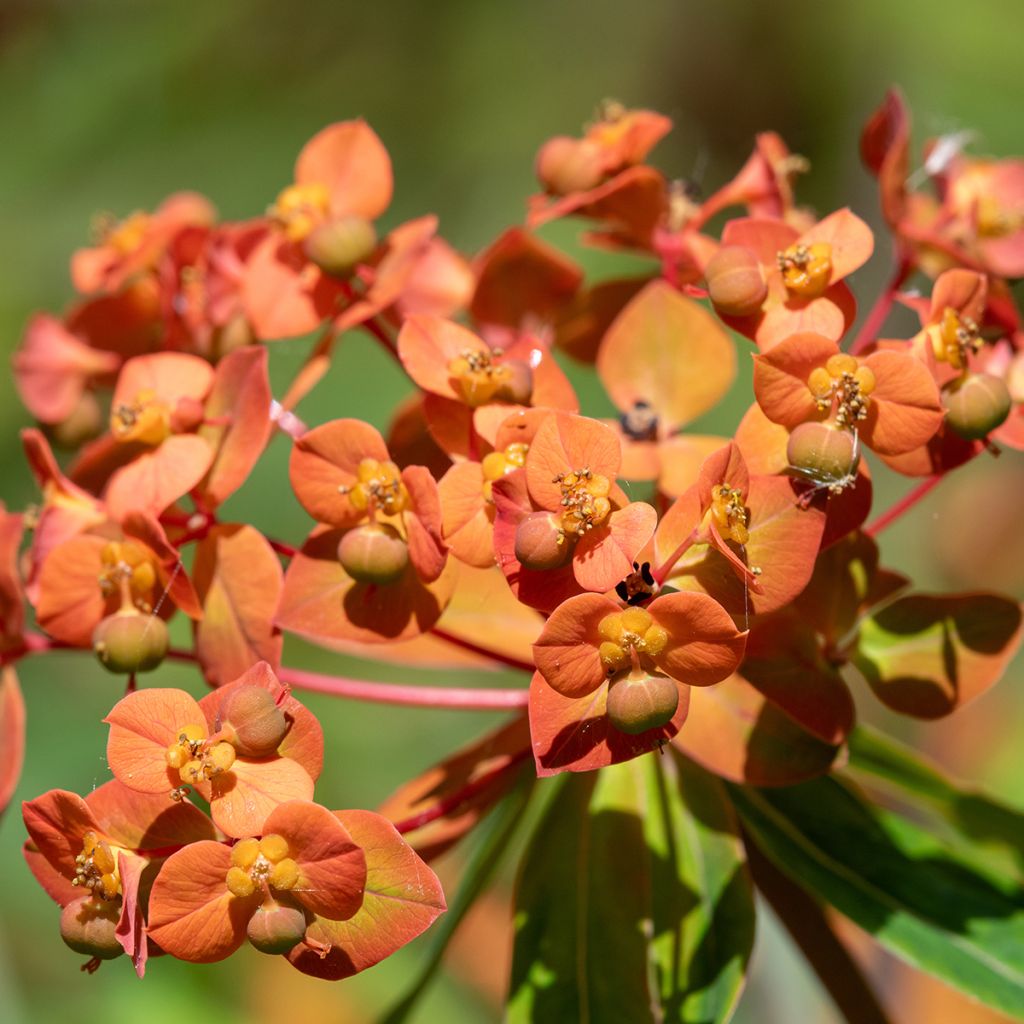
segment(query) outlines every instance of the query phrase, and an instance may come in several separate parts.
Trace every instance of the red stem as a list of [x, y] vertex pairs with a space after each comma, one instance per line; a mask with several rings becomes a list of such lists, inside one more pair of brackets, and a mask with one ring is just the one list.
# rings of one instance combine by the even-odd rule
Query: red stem
[[483, 656], [491, 660], [511, 668], [533, 674], [535, 670], [534, 664], [491, 649], [435, 627], [430, 632], [439, 639], [454, 646]]
[[401, 365], [403, 365], [399, 357], [396, 344], [375, 318], [372, 318], [359, 325], [379, 342], [386, 351]]
[[464, 786], [453, 794], [424, 811], [395, 823], [395, 830], [403, 834], [416, 830], [455, 811], [475, 796], [490, 786], [503, 775], [526, 759], [530, 752], [527, 747], [510, 756], [508, 761]]
[[293, 546], [277, 540], [267, 537], [266, 539], [271, 548], [276, 552], [286, 558], [291, 559], [298, 553], [299, 549]]
[[922, 499], [945, 477], [939, 474], [927, 478], [920, 483], [867, 526], [864, 531], [868, 535], [874, 537], [898, 519]]
[[658, 586], [663, 584], [678, 561], [697, 540], [700, 532], [700, 527], [696, 527], [668, 557], [663, 563], [652, 571], [653, 578]]
[[331, 676], [282, 666], [277, 675], [281, 681], [299, 689], [391, 705], [433, 707], [466, 710], [506, 710], [526, 707], [529, 695], [527, 689], [476, 689], [397, 685]]
[[909, 276], [913, 269], [913, 264], [904, 254], [897, 253], [895, 269], [886, 288], [879, 296], [864, 322], [849, 350], [851, 355], [857, 355], [875, 341], [889, 314], [899, 289]]

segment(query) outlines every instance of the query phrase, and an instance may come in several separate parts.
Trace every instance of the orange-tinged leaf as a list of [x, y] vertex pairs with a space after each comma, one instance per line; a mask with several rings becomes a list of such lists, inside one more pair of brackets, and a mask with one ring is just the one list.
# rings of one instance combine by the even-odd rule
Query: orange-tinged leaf
[[288, 959], [301, 972], [334, 981], [351, 976], [376, 964], [425, 931], [446, 908], [443, 892], [436, 876], [385, 819], [369, 811], [349, 810], [333, 812], [366, 856], [365, 894], [359, 910], [346, 921], [326, 921], [318, 917], [307, 930], [307, 937], [330, 949], [325, 955], [303, 943], [291, 950]]
[[757, 401], [765, 415], [774, 422], [790, 428], [817, 416], [815, 399], [808, 386], [808, 379], [813, 369], [824, 366], [829, 357], [840, 351], [833, 340], [816, 333], [802, 333], [793, 335], [771, 349], [754, 357], [754, 390]]
[[296, 161], [295, 180], [298, 184], [317, 184], [325, 186], [329, 193], [329, 212], [335, 217], [353, 213], [371, 220], [381, 215], [390, 204], [393, 186], [391, 161], [383, 142], [363, 119], [333, 123], [316, 134], [305, 144]]
[[259, 760], [237, 757], [230, 770], [214, 777], [210, 782], [210, 809], [213, 820], [224, 833], [235, 838], [262, 834], [266, 818], [280, 805], [292, 801], [311, 801], [315, 784], [306, 769], [289, 757], [272, 757]]
[[256, 661], [265, 661], [276, 667], [280, 662], [283, 639], [272, 621], [283, 586], [283, 573], [278, 558], [262, 534], [247, 524], [217, 525], [197, 546], [194, 565], [194, 581], [202, 602], [203, 618], [195, 627], [196, 653], [207, 681], [218, 686], [235, 679]]
[[156, 448], [138, 455], [130, 462], [114, 471], [105, 490], [104, 497], [110, 514], [114, 519], [121, 520], [130, 513], [137, 511], [160, 515], [174, 502], [194, 488], [205, 476], [213, 459], [214, 453], [208, 442], [196, 434], [180, 434], [169, 437]]
[[299, 869], [299, 881], [292, 893], [307, 909], [320, 916], [333, 920], [349, 918], [358, 911], [362, 902], [367, 870], [365, 855], [336, 816], [319, 805], [301, 800], [295, 800], [276, 807], [266, 818], [261, 830], [262, 834], [276, 834], [284, 838]]
[[788, 785], [827, 773], [836, 763], [842, 748], [827, 744], [802, 728], [737, 674], [717, 685], [691, 691], [691, 722], [673, 740], [674, 745], [706, 769], [733, 781], [762, 786]]
[[658, 491], [670, 498], [678, 498], [696, 482], [701, 466], [710, 455], [728, 443], [726, 438], [713, 435], [678, 434], [667, 438], [658, 444], [658, 453], [660, 461], [660, 473], [658, 477]]
[[34, 878], [44, 890], [59, 906], [63, 907], [81, 897], [79, 889], [72, 885], [71, 881], [53, 868], [44, 856], [35, 846], [30, 839], [23, 844], [22, 852], [27, 865]]
[[657, 414], [662, 425], [669, 430], [686, 424], [717, 404], [727, 392], [735, 376], [736, 358], [732, 341], [716, 319], [701, 305], [685, 296], [659, 278], [646, 286], [621, 312], [607, 332], [598, 354], [597, 371], [610, 397], [623, 413], [640, 401], [647, 402]]
[[1022, 613], [1018, 603], [994, 594], [977, 593], [957, 595], [914, 594], [895, 601], [862, 623], [854, 662], [881, 701], [894, 710], [920, 718], [936, 718], [950, 713], [984, 692], [1000, 678], [1021, 642]]
[[847, 208], [843, 208], [825, 217], [801, 235], [799, 241], [804, 244], [827, 243], [831, 248], [830, 260], [832, 265], [830, 283], [834, 283], [845, 277], [867, 262], [873, 252], [874, 244], [873, 234], [867, 224]]
[[103, 830], [94, 813], [83, 798], [69, 791], [51, 790], [34, 800], [22, 803], [22, 813], [25, 826], [33, 843], [50, 865], [66, 878], [75, 877], [76, 858], [82, 851], [82, 838], [89, 830], [103, 835]]
[[115, 778], [88, 793], [84, 801], [95, 816], [105, 835], [116, 845], [141, 852], [156, 851], [201, 840], [219, 838], [211, 819], [195, 805], [186, 800], [170, 801], [166, 793], [143, 794], [124, 785]]
[[[200, 602], [188, 574], [184, 570], [178, 550], [171, 544], [163, 527], [152, 515], [142, 512], [132, 512], [126, 516], [122, 525], [126, 537], [141, 541], [156, 556], [158, 580], [175, 606], [195, 621], [203, 617]], [[162, 613], [166, 618], [171, 609], [165, 602]]]
[[111, 726], [107, 748], [107, 758], [114, 776], [126, 786], [144, 793], [166, 793], [182, 784], [178, 771], [169, 767], [166, 758], [167, 747], [177, 743], [183, 727], [190, 725], [200, 726], [205, 730], [205, 718], [199, 704], [184, 691], [168, 688], [151, 688], [131, 693], [116, 704], [104, 720]]
[[559, 605], [551, 614], [533, 648], [534, 659], [538, 670], [551, 688], [565, 697], [578, 698], [592, 692], [607, 680], [606, 673], [597, 650], [602, 639], [597, 628], [603, 618], [621, 611], [621, 605], [602, 594], [594, 593], [573, 597]]
[[651, 506], [642, 502], [632, 502], [624, 508], [613, 511], [607, 523], [588, 531], [577, 543], [572, 559], [576, 581], [586, 590], [603, 592], [611, 589], [633, 571], [632, 566], [637, 555], [652, 537], [657, 523], [657, 511]]
[[148, 944], [146, 936], [143, 906], [139, 891], [144, 872], [149, 863], [143, 858], [133, 856], [120, 851], [117, 856], [122, 893], [122, 911], [114, 933], [122, 947], [131, 960], [139, 978], [144, 977], [148, 954]]
[[120, 598], [105, 599], [97, 582], [101, 564], [100, 554], [107, 542], [104, 538], [93, 535], [81, 535], [55, 547], [43, 563], [39, 574], [36, 613], [39, 626], [55, 639], [80, 647], [90, 647], [93, 629], [104, 615], [116, 610]]
[[418, 315], [406, 318], [397, 340], [398, 354], [408, 374], [420, 388], [442, 397], [462, 401], [462, 395], [453, 384], [449, 366], [452, 361], [466, 353], [491, 354], [491, 349], [485, 342], [471, 331], [455, 322], [438, 316]]
[[0, 674], [0, 815], [5, 810], [13, 795], [20, 777], [25, 747], [25, 707], [17, 677], [13, 668], [6, 665]]
[[175, 352], [160, 352], [133, 358], [125, 362], [120, 371], [112, 400], [112, 406], [133, 405], [140, 393], [149, 392], [172, 407], [181, 399], [186, 398], [202, 402], [209, 391], [214, 379], [214, 370], [207, 361], [195, 355]]
[[495, 565], [493, 535], [494, 504], [485, 502], [483, 494], [484, 477], [480, 462], [463, 462], [452, 465], [438, 484], [443, 520], [443, 535], [453, 555], [462, 562], [478, 568], [486, 568]]
[[226, 888], [226, 876], [231, 864], [231, 849], [220, 843], [205, 841], [192, 844], [173, 854], [164, 864], [154, 883], [150, 896], [148, 934], [164, 950], [177, 958], [191, 962], [208, 963], [225, 959], [245, 942], [247, 922], [263, 898], [261, 892], [245, 898], [234, 897]]
[[409, 466], [401, 472], [401, 481], [408, 491], [412, 511], [404, 517], [410, 561], [420, 579], [426, 583], [432, 583], [441, 575], [447, 560], [447, 546], [442, 537], [442, 512], [437, 483], [426, 468], [421, 466]]
[[970, 270], [955, 268], [940, 274], [935, 282], [928, 308], [927, 323], [940, 323], [947, 308], [955, 310], [961, 319], [968, 318], [978, 323], [983, 321], [988, 293], [988, 280], [985, 274]]
[[397, 582], [385, 585], [358, 583], [346, 574], [338, 561], [336, 550], [343, 531], [321, 528], [312, 533], [300, 552], [293, 558], [287, 571], [276, 623], [282, 629], [304, 636], [313, 641], [349, 640], [376, 643], [412, 638], [428, 630], [437, 622], [455, 589], [456, 563], [449, 562], [437, 580], [428, 585], [420, 581], [411, 565]]
[[635, 735], [626, 734], [610, 725], [606, 713], [607, 683], [579, 698], [565, 697], [551, 689], [538, 671], [533, 677], [530, 688], [529, 715], [533, 750], [538, 776], [549, 776], [565, 771], [587, 771], [628, 760], [654, 749], [678, 732], [687, 716], [691, 690], [685, 686], [679, 686], [679, 707], [668, 725]]
[[944, 415], [934, 379], [926, 366], [908, 353], [880, 350], [868, 356], [865, 363], [875, 375], [876, 385], [868, 403], [868, 416], [859, 429], [862, 441], [882, 455], [897, 455], [910, 452], [928, 443], [938, 431]]
[[621, 459], [619, 443], [614, 430], [597, 420], [560, 413], [553, 413], [541, 423], [534, 436], [526, 461], [526, 479], [530, 496], [540, 508], [556, 511], [561, 508], [562, 490], [556, 479], [567, 473], [584, 469], [612, 479], [617, 475]]
[[717, 602], [702, 594], [675, 593], [658, 596], [647, 608], [655, 622], [665, 628], [669, 635], [668, 645], [656, 661], [667, 674], [684, 685], [703, 687], [720, 681], [735, 670], [743, 656], [747, 635], [738, 631], [731, 617]]
[[249, 346], [229, 353], [217, 364], [213, 385], [205, 405], [205, 416], [208, 421], [227, 419], [226, 423], [206, 423], [199, 428], [199, 435], [207, 441], [216, 454], [201, 489], [207, 504], [214, 508], [241, 486], [265, 448], [271, 432], [271, 395], [267, 367], [267, 350], [261, 346]]

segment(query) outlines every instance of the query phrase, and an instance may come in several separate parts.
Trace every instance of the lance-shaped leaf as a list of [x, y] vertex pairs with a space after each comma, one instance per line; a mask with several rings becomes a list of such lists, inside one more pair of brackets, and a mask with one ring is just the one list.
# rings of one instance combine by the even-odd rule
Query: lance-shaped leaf
[[0, 815], [5, 810], [13, 795], [20, 777], [25, 747], [25, 707], [19, 684], [14, 669], [8, 666], [0, 673]]
[[[386, 819], [369, 811], [349, 810], [333, 812], [366, 857], [366, 879], [360, 908], [346, 920], [336, 922], [317, 917], [306, 930], [306, 938], [320, 945], [319, 950], [304, 942], [296, 946], [288, 956], [289, 962], [303, 973], [330, 980], [346, 978], [376, 964], [424, 932], [447, 907], [439, 880]], [[322, 955], [323, 946], [330, 947], [326, 955]]]
[[859, 647], [853, 661], [881, 701], [894, 710], [926, 719], [944, 716], [981, 694], [999, 679], [1020, 643], [1022, 619], [1020, 606], [1012, 600], [993, 594], [978, 593], [958, 595], [910, 595], [887, 606], [861, 624]]
[[673, 744], [709, 771], [733, 781], [744, 781], [756, 786], [784, 786], [827, 773], [840, 758], [842, 748], [825, 742], [799, 726], [796, 721], [771, 702], [741, 676], [737, 674], [714, 686], [692, 689], [690, 693], [693, 722], [675, 737]]
[[661, 424], [669, 430], [686, 424], [714, 406], [725, 396], [735, 376], [736, 358], [733, 343], [716, 318], [695, 301], [684, 296], [660, 278], [647, 285], [619, 314], [605, 336], [597, 358], [597, 371], [614, 404], [625, 413], [641, 400], [653, 407]]
[[742, 851], [721, 785], [694, 766], [681, 761], [650, 757], [585, 778], [571, 778], [553, 800], [533, 837], [520, 871], [516, 900], [516, 931], [508, 1020], [515, 1022], [694, 1020], [712, 1022], [728, 1021], [738, 997], [753, 938], [753, 906]]
[[1024, 1013], [1024, 892], [1016, 882], [980, 873], [926, 831], [906, 819], [870, 806], [853, 790], [832, 779], [820, 779], [796, 787], [767, 791], [741, 787], [729, 787], [738, 811], [762, 853], [795, 881], [851, 918], [891, 952], [991, 1006], [1016, 1018]]
[[283, 637], [273, 623], [283, 584], [283, 574], [278, 558], [264, 537], [251, 526], [234, 524], [215, 527], [197, 546], [194, 567], [194, 581], [203, 605], [203, 619], [196, 624], [196, 651], [207, 681], [214, 685], [221, 685], [238, 677], [256, 662], [265, 661], [275, 668], [280, 664]]

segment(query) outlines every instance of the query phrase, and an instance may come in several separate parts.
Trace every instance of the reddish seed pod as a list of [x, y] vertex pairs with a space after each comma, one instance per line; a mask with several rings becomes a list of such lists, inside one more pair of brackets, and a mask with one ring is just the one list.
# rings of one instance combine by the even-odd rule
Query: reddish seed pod
[[496, 397], [502, 400], [522, 405], [528, 405], [532, 396], [533, 388], [533, 374], [531, 368], [525, 361], [514, 359], [501, 364], [506, 376], [498, 390]]
[[367, 524], [348, 531], [338, 544], [338, 558], [343, 568], [357, 581], [382, 585], [393, 583], [403, 575], [409, 563], [408, 545], [395, 529], [387, 524]]
[[60, 920], [60, 932], [64, 943], [75, 952], [103, 960], [113, 959], [121, 955], [124, 951], [115, 934], [121, 908], [118, 902], [97, 899], [92, 896], [85, 896], [73, 901], [63, 908]]
[[537, 512], [527, 515], [519, 524], [516, 531], [514, 546], [516, 559], [527, 569], [540, 571], [556, 568], [566, 563], [571, 556], [572, 544], [562, 534], [558, 519], [548, 512]]
[[117, 674], [126, 674], [151, 671], [160, 665], [166, 656], [169, 645], [169, 637], [166, 625], [162, 619], [152, 615], [145, 615], [133, 610], [123, 610], [106, 617], [95, 628], [92, 639], [94, 651], [102, 664], [110, 671]]
[[593, 143], [564, 136], [559, 136], [551, 139], [541, 147], [536, 160], [537, 177], [548, 192], [558, 197], [594, 188], [602, 180], [603, 174], [600, 163], [601, 152]]
[[665, 676], [632, 672], [611, 682], [607, 700], [606, 709], [609, 722], [619, 731], [634, 735], [667, 725], [678, 710], [679, 694], [677, 683]]
[[946, 421], [951, 429], [962, 438], [970, 440], [982, 439], [1006, 420], [1012, 407], [1012, 399], [1006, 384], [1002, 379], [988, 374], [976, 374], [968, 377], [942, 393], [942, 400], [947, 412]]
[[759, 310], [767, 297], [767, 285], [763, 269], [755, 254], [744, 246], [727, 245], [721, 247], [708, 263], [705, 272], [709, 296], [717, 311], [725, 315], [740, 316], [751, 315]]
[[264, 757], [274, 753], [288, 731], [288, 722], [271, 693], [259, 686], [245, 684], [227, 695], [221, 707], [222, 722], [226, 731], [225, 737], [241, 755], [251, 757]]
[[204, 417], [204, 409], [202, 403], [195, 398], [185, 397], [178, 400], [171, 415], [170, 425], [173, 432], [187, 432], [192, 431], [199, 427]]
[[350, 215], [319, 224], [304, 241], [305, 253], [310, 260], [327, 273], [338, 276], [348, 276], [356, 266], [370, 257], [377, 245], [377, 235], [373, 224], [364, 218]]
[[275, 955], [281, 955], [288, 952], [303, 939], [306, 928], [306, 921], [303, 912], [295, 907], [284, 905], [273, 900], [267, 900], [253, 915], [248, 922], [247, 935], [250, 942], [260, 952]]
[[859, 452], [855, 435], [850, 431], [826, 422], [812, 421], [798, 425], [791, 434], [787, 446], [787, 458], [792, 469], [821, 485], [830, 486], [848, 480], [856, 471], [859, 460]]

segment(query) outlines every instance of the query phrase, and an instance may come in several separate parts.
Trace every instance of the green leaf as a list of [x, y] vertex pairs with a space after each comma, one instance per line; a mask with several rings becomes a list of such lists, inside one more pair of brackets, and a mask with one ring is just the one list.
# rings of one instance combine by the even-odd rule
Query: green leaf
[[985, 877], [926, 830], [895, 814], [884, 812], [864, 802], [853, 789], [830, 777], [786, 789], [763, 791], [737, 786], [729, 787], [744, 824], [762, 850], [774, 864], [810, 892], [838, 908], [893, 953], [1004, 1013], [1024, 1015], [1024, 892], [1014, 880]]
[[979, 593], [958, 595], [913, 595], [897, 600], [863, 622], [854, 663], [883, 703], [899, 712], [925, 718], [944, 716], [976, 697], [999, 679], [1020, 643], [1022, 616], [1018, 603], [995, 594]]
[[652, 755], [591, 774], [568, 777], [535, 831], [522, 864], [516, 898], [516, 932], [508, 1014], [510, 1023], [683, 1021], [706, 1024], [728, 1020], [738, 998], [753, 937], [753, 904], [743, 854], [722, 784], [696, 766], [674, 757]]
[[989, 872], [1003, 875], [1011, 874], [1024, 884], [1024, 813], [944, 776], [937, 768], [910, 748], [867, 726], [859, 725], [850, 737], [848, 770], [859, 783], [883, 790], [888, 797], [909, 802], [917, 815], [927, 814], [936, 829], [945, 828], [946, 837], [958, 851]]
[[533, 790], [533, 776], [523, 771], [520, 784], [501, 801], [476, 829], [476, 845], [470, 858], [463, 871], [461, 884], [446, 912], [434, 926], [431, 932], [432, 940], [424, 965], [404, 997], [381, 1019], [381, 1024], [402, 1024], [409, 1016], [436, 973], [448, 945], [457, 928], [497, 868], [519, 824]]

